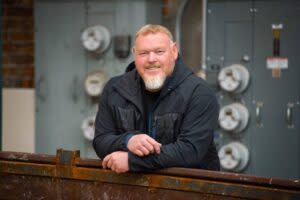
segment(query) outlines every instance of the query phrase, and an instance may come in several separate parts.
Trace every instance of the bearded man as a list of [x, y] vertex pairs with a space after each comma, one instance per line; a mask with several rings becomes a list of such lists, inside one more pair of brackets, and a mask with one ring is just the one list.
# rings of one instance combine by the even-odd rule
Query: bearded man
[[175, 167], [197, 168], [211, 170], [220, 170], [220, 165], [213, 138], [214, 131], [217, 126], [219, 107], [215, 94], [203, 80], [195, 75], [183, 62], [178, 53], [178, 49], [169, 30], [163, 26], [150, 24], [144, 26], [136, 33], [135, 42], [132, 52], [134, 56], [134, 62], [129, 65], [125, 74], [111, 79], [105, 86], [101, 99], [95, 123], [95, 137], [92, 143], [97, 154], [102, 160], [102, 168], [108, 168], [118, 173], [144, 171], [148, 171], [162, 168]]

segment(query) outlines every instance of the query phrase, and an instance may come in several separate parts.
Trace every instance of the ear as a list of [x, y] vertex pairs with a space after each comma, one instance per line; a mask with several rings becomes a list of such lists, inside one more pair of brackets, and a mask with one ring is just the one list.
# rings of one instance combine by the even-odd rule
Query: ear
[[135, 47], [132, 47], [131, 52], [134, 58], [135, 58]]
[[175, 41], [172, 45], [172, 53], [175, 60], [178, 58], [178, 49], [177, 44]]

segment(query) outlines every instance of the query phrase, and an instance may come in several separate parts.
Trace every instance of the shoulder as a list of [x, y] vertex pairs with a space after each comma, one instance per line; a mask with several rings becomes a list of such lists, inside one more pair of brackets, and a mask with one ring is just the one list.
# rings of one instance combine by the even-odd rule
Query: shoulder
[[185, 84], [184, 88], [188, 90], [192, 89], [194, 94], [203, 96], [201, 95], [215, 96], [215, 92], [214, 91], [208, 84], [205, 80], [199, 77], [194, 74], [190, 74], [192, 75], [188, 76], [184, 83]]
[[104, 89], [103, 96], [105, 96], [110, 99], [116, 97], [117, 94], [118, 98], [120, 95], [124, 97], [127, 96], [133, 95], [137, 92], [138, 88], [138, 86], [136, 78], [136, 70], [132, 70], [134, 71], [127, 72], [121, 75], [111, 78], [107, 83]]
[[127, 72], [123, 74], [113, 77], [106, 83], [106, 87], [109, 88], [118, 87], [123, 85], [123, 87], [125, 83], [126, 85], [128, 81], [129, 82], [133, 80], [134, 80], [135, 75], [135, 71], [129, 71], [131, 72]]
[[213, 89], [211, 88], [205, 80], [200, 77], [195, 75], [191, 69], [184, 64], [183, 60], [179, 57], [176, 62], [175, 74], [176, 78], [175, 79], [178, 84], [179, 82], [179, 84], [183, 90], [183, 92], [187, 94], [192, 91], [194, 92], [195, 90], [205, 95], [213, 95], [214, 93]]
[[116, 76], [109, 79], [109, 80], [106, 84], [104, 88], [104, 90], [107, 90], [105, 91], [110, 90], [114, 87], [115, 84], [119, 82], [123, 75], [119, 75], [121, 76]]
[[190, 77], [190, 81], [193, 86], [193, 90], [189, 100], [190, 104], [189, 105], [194, 109], [201, 111], [200, 113], [205, 113], [203, 112], [211, 113], [217, 120], [218, 112], [219, 114], [220, 105], [218, 99], [214, 90], [210, 87], [206, 81], [199, 77], [195, 75], [194, 75]]
[[190, 101], [194, 102], [196, 104], [201, 104], [204, 106], [208, 106], [213, 110], [219, 110], [219, 104], [218, 99], [215, 92], [208, 84], [205, 80], [193, 74], [189, 77], [190, 87], [194, 88], [193, 89]]

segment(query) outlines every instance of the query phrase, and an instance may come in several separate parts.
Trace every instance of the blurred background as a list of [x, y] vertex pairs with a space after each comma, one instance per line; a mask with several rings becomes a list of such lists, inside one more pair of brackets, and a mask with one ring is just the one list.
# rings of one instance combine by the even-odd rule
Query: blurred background
[[188, 66], [199, 76], [205, 79], [216, 92], [221, 108], [219, 118], [219, 127], [214, 134], [223, 171], [235, 172], [256, 175], [296, 179], [300, 177], [300, 1], [296, 0], [3, 0], [1, 6], [2, 21], [1, 28], [2, 62], [1, 79], [2, 91], [1, 96], [2, 108], [0, 142], [1, 150], [38, 153], [55, 155], [57, 149], [80, 150], [81, 157], [96, 158], [92, 145], [94, 119], [103, 87], [109, 78], [124, 73], [126, 67], [133, 59], [130, 51], [133, 44], [135, 32], [142, 26], [149, 23], [162, 24], [171, 30], [179, 46], [181, 55]]

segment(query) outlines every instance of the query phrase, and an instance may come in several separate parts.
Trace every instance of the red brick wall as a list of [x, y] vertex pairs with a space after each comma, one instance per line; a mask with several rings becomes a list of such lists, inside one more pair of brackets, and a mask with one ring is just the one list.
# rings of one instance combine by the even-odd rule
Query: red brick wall
[[34, 28], [33, 5], [33, 0], [2, 0], [3, 5], [2, 6], [2, 21], [3, 25], [2, 34], [3, 52], [2, 50], [3, 83], [3, 87], [24, 88], [30, 88], [34, 87]]

